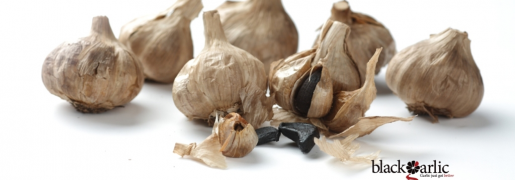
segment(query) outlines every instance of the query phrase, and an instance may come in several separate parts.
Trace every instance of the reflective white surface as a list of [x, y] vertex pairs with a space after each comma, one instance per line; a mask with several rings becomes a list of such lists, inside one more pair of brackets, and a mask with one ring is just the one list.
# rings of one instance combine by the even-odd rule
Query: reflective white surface
[[[134, 100], [123, 108], [119, 108], [100, 114], [83, 114], [75, 111], [71, 105], [48, 92], [41, 81], [41, 68], [46, 55], [63, 41], [85, 36], [89, 33], [92, 17], [96, 15], [107, 15], [116, 36], [122, 25], [137, 17], [167, 9], [175, 0], [120, 1], [109, 0], [51, 1], [4, 1], [0, 3], [0, 83], [0, 179], [209, 179], [278, 179], [282, 178], [303, 179], [317, 178], [326, 179], [405, 179], [407, 173], [393, 174], [373, 174], [370, 165], [360, 166], [346, 165], [315, 148], [305, 156], [288, 138], [282, 136], [280, 141], [257, 147], [246, 157], [237, 159], [227, 158], [228, 170], [212, 169], [201, 163], [172, 153], [175, 142], [187, 143], [203, 141], [212, 131], [201, 122], [189, 121], [175, 108], [171, 93], [172, 86], [146, 82], [142, 91]], [[418, 116], [411, 123], [397, 122], [379, 128], [371, 134], [357, 140], [362, 147], [358, 153], [371, 153], [381, 149], [380, 157], [385, 163], [394, 164], [398, 159], [403, 163], [413, 160], [429, 165], [434, 159], [448, 165], [450, 173], [455, 175], [454, 179], [509, 179], [515, 150], [514, 92], [515, 86], [513, 81], [515, 26], [515, 1], [470, 1], [426, 0], [420, 1], [398, 0], [386, 1], [350, 0], [351, 8], [355, 11], [369, 14], [384, 24], [392, 33], [399, 50], [444, 30], [449, 27], [468, 32], [474, 58], [481, 71], [485, 87], [484, 99], [479, 108], [470, 116], [457, 119], [440, 118], [440, 123], [432, 124], [428, 116]], [[298, 28], [300, 40], [299, 51], [309, 49], [317, 35], [315, 31], [328, 18], [333, 1], [307, 0], [284, 0], [283, 4]], [[389, 91], [384, 79], [385, 67], [376, 77], [377, 96], [366, 116], [410, 116], [403, 102]], [[204, 47], [202, 16], [198, 16], [191, 25], [196, 55]], [[204, 0], [204, 11], [216, 8], [223, 0]], [[425, 180], [416, 173], [413, 177]]]

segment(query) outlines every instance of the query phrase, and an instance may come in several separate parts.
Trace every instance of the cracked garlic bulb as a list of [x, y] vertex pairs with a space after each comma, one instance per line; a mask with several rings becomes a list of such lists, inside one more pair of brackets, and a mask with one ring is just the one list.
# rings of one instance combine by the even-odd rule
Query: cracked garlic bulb
[[177, 0], [175, 4], [166, 10], [155, 15], [141, 17], [133, 20], [122, 27], [120, 35], [120, 41], [134, 53], [142, 63], [146, 78], [157, 82], [166, 83], [172, 83], [178, 73], [182, 67], [188, 60], [193, 59], [193, 45], [190, 28], [191, 21], [197, 17], [203, 6], [200, 0]]
[[482, 100], [484, 92], [484, 86], [480, 72], [471, 54], [470, 41], [466, 32], [461, 32], [455, 29], [450, 28], [438, 34], [431, 35], [429, 39], [417, 43], [404, 49], [394, 56], [388, 67], [386, 74], [386, 81], [389, 88], [406, 103], [409, 111], [418, 114], [429, 114], [436, 122], [438, 119], [437, 115], [452, 117], [463, 117], [468, 115], [477, 109]]
[[[318, 44], [315, 48], [295, 54], [272, 65], [270, 80], [270, 90], [271, 96], [275, 96], [277, 104], [282, 108], [273, 109], [275, 114], [271, 124], [277, 124], [277, 122], [302, 122], [311, 123], [319, 128], [325, 135], [333, 137], [348, 136], [347, 132], [353, 132], [361, 136], [368, 134], [381, 125], [399, 120], [410, 121], [414, 118], [382, 117], [363, 117], [365, 113], [376, 96], [376, 91], [374, 79], [375, 70], [382, 48], [378, 48], [367, 64], [365, 80], [360, 82], [359, 74], [354, 62], [348, 52], [346, 39], [351, 30], [349, 26], [336, 21], [328, 20], [323, 26]], [[381, 119], [380, 123], [370, 123], [370, 119]]]
[[89, 36], [81, 38], [72, 42], [66, 42], [60, 45], [51, 52], [45, 60], [42, 70], [42, 77], [45, 87], [53, 94], [71, 103], [78, 111], [86, 113], [100, 113], [128, 103], [139, 93], [143, 85], [144, 77], [142, 68], [140, 63], [135, 56], [120, 43], [114, 36], [110, 26], [108, 18], [104, 16], [98, 16], [93, 18], [92, 28]]
[[248, 0], [239, 2], [233, 1], [227, 1], [218, 7], [224, 31], [228, 41], [233, 45], [242, 49], [248, 52], [263, 62], [265, 69], [268, 75], [271, 62], [285, 58], [297, 52], [298, 44], [298, 33], [294, 23], [283, 7], [281, 0]]
[[217, 115], [225, 115], [232, 112], [240, 113], [253, 127], [258, 128], [265, 121], [270, 120], [273, 115], [272, 108], [274, 98], [266, 97], [267, 85], [267, 80], [263, 63], [249, 53], [230, 44], [225, 37], [220, 20], [219, 15], [217, 11], [209, 11], [203, 13], [205, 30], [205, 46], [198, 56], [186, 63], [177, 76], [173, 85], [173, 96], [174, 102], [177, 108], [190, 119], [202, 119], [208, 121], [208, 124], [212, 125]]
[[[375, 52], [377, 48], [384, 48], [380, 56], [374, 73], [378, 74], [383, 66], [385, 66], [391, 59], [396, 52], [396, 46], [393, 38], [388, 29], [382, 24], [370, 16], [352, 11], [347, 1], [341, 1], [333, 4], [331, 11], [331, 15], [329, 19], [344, 23], [350, 27], [351, 32], [346, 39], [348, 45], [347, 47], [358, 68], [362, 81], [364, 81], [366, 70], [366, 65], [370, 58]], [[315, 41], [315, 47], [316, 45], [318, 41]]]

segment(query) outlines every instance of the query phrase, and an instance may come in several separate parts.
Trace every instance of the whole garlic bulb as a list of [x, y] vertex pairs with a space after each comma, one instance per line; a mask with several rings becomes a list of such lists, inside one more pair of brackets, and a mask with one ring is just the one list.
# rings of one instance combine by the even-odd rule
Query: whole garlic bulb
[[119, 43], [113, 34], [107, 17], [103, 16], [98, 16], [93, 18], [91, 34], [72, 42], [66, 42], [60, 45], [51, 52], [45, 60], [42, 70], [42, 77], [45, 87], [53, 94], [63, 99], [68, 101], [79, 111], [86, 113], [100, 113], [128, 103], [139, 93], [143, 85], [144, 77], [141, 65], [134, 55]]
[[407, 104], [408, 110], [417, 114], [429, 114], [436, 121], [438, 120], [437, 115], [442, 115], [450, 117], [463, 117], [472, 113], [478, 107], [482, 100], [484, 92], [484, 86], [480, 72], [472, 56], [470, 46], [470, 41], [466, 32], [461, 32], [455, 29], [450, 28], [436, 35], [431, 35], [429, 39], [417, 43], [404, 49], [394, 56], [388, 67], [386, 74], [386, 81], [389, 88]]
[[246, 120], [236, 113], [229, 113], [215, 126], [221, 146], [220, 150], [224, 156], [231, 157], [244, 157], [254, 149], [258, 142], [258, 137], [256, 132], [252, 125], [247, 122]]
[[205, 30], [205, 46], [201, 53], [194, 59], [188, 61], [178, 74], [173, 85], [173, 96], [174, 102], [177, 108], [190, 119], [200, 119], [207, 120], [211, 126], [217, 114], [222, 115], [232, 112], [236, 112], [240, 114], [253, 126], [257, 128], [265, 121], [270, 120], [273, 115], [272, 108], [273, 102], [273, 98], [266, 97], [267, 85], [267, 80], [263, 63], [249, 53], [230, 44], [225, 37], [217, 11], [209, 11], [203, 13]]
[[155, 15], [141, 17], [133, 20], [122, 27], [120, 35], [120, 41], [134, 53], [142, 63], [146, 78], [163, 83], [172, 83], [178, 73], [182, 67], [188, 60], [193, 59], [193, 45], [190, 28], [190, 24], [193, 19], [197, 17], [203, 6], [200, 0], [178, 0], [175, 4], [166, 10]]
[[226, 37], [231, 44], [248, 52], [263, 62], [265, 69], [268, 75], [271, 62], [285, 58], [297, 52], [298, 44], [298, 33], [294, 23], [283, 7], [281, 0], [248, 0], [243, 2], [227, 1], [216, 9], [219, 11]]
[[[384, 48], [379, 58], [375, 71], [376, 75], [380, 72], [381, 68], [388, 63], [396, 52], [396, 46], [393, 38], [388, 29], [382, 24], [373, 18], [367, 15], [351, 11], [351, 9], [347, 1], [344, 0], [333, 4], [331, 11], [331, 15], [329, 19], [347, 24], [350, 28], [351, 32], [347, 39], [348, 49], [358, 68], [362, 81], [364, 81], [366, 70], [366, 65], [371, 56], [376, 52], [376, 48]], [[318, 41], [315, 41], [315, 46]]]

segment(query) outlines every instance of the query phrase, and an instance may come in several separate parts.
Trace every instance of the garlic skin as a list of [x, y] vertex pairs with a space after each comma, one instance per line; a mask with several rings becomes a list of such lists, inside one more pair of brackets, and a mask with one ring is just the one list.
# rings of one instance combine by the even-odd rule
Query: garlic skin
[[297, 52], [298, 44], [298, 33], [294, 23], [283, 7], [281, 0], [248, 0], [239, 2], [231, 1], [227, 1], [218, 7], [224, 31], [228, 41], [233, 45], [242, 49], [248, 52], [263, 62], [267, 75], [269, 71], [270, 65], [273, 61], [285, 58]]
[[[363, 81], [366, 73], [366, 65], [369, 59], [375, 52], [376, 48], [384, 48], [380, 56], [375, 70], [375, 74], [379, 73], [382, 67], [388, 63], [396, 52], [396, 45], [392, 36], [387, 28], [382, 24], [370, 16], [360, 13], [353, 12], [350, 7], [347, 1], [344, 0], [333, 4], [331, 11], [331, 15], [329, 19], [344, 23], [349, 26], [350, 26], [351, 32], [347, 39], [348, 49], [358, 68], [361, 77], [361, 81]], [[314, 46], [318, 45], [316, 40]]]
[[120, 34], [120, 41], [134, 53], [142, 63], [146, 78], [157, 82], [166, 83], [172, 83], [178, 73], [182, 67], [188, 60], [193, 59], [193, 45], [190, 28], [191, 21], [197, 17], [203, 6], [200, 0], [177, 0], [174, 5], [166, 10], [155, 15], [141, 17], [133, 20], [122, 27]]
[[230, 113], [223, 118], [215, 127], [218, 132], [219, 141], [222, 146], [220, 150], [224, 156], [229, 157], [235, 157], [237, 158], [245, 156], [252, 151], [257, 144], [259, 139], [255, 130], [251, 124], [250, 124], [237, 113]]
[[92, 28], [89, 36], [81, 38], [72, 42], [65, 42], [53, 50], [45, 59], [42, 70], [42, 79], [45, 86], [51, 93], [71, 103], [78, 111], [86, 113], [100, 113], [128, 103], [139, 93], [143, 85], [144, 77], [142, 68], [140, 63], [133, 54], [122, 45], [114, 36], [110, 26], [108, 18], [104, 16], [98, 16], [93, 18]]
[[253, 56], [246, 52], [230, 44], [225, 37], [217, 11], [208, 11], [203, 13], [204, 21], [206, 42], [203, 50], [196, 58], [188, 61], [178, 74], [173, 85], [173, 96], [174, 102], [177, 108], [190, 119], [202, 119], [207, 121], [211, 126], [217, 114], [223, 116], [234, 111], [242, 115], [253, 127], [258, 128], [265, 121], [270, 120], [273, 115], [272, 106], [274, 104], [273, 97], [266, 97], [267, 85], [267, 80], [263, 63]]
[[472, 56], [470, 46], [470, 41], [466, 32], [461, 32], [455, 29], [450, 28], [438, 34], [431, 35], [429, 39], [417, 43], [404, 49], [394, 56], [388, 67], [386, 74], [386, 81], [389, 88], [407, 104], [409, 111], [418, 114], [429, 114], [435, 121], [439, 121], [437, 115], [441, 115], [451, 117], [463, 117], [468, 115], [475, 111], [480, 104], [482, 100], [484, 92], [484, 86], [480, 72]]

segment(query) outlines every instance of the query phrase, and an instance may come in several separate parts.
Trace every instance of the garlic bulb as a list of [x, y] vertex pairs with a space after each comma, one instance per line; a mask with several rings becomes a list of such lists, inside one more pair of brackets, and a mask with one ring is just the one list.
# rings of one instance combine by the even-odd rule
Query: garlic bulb
[[216, 9], [220, 12], [220, 15], [224, 31], [228, 41], [235, 46], [240, 48], [248, 52], [263, 62], [265, 69], [268, 75], [271, 62], [277, 60], [285, 58], [297, 52], [298, 44], [298, 33], [294, 23], [285, 10], [282, 4], [281, 0], [248, 0], [243, 2], [227, 1]]
[[[277, 104], [282, 107], [277, 112], [273, 124], [280, 122], [306, 122], [311, 123], [321, 129], [322, 133], [335, 137], [348, 135], [344, 132], [349, 130], [360, 135], [366, 135], [379, 126], [398, 120], [411, 121], [414, 117], [406, 119], [394, 117], [382, 117], [381, 123], [367, 123], [368, 119], [363, 117], [376, 95], [374, 79], [376, 65], [382, 48], [378, 48], [367, 64], [365, 80], [362, 82], [355, 64], [347, 50], [346, 39], [350, 31], [349, 26], [336, 21], [328, 20], [323, 26], [318, 44], [315, 49], [300, 52], [278, 62], [274, 62], [271, 73], [270, 94], [275, 97]], [[280, 111], [285, 111], [296, 114], [292, 116]], [[362, 125], [354, 126], [363, 120], [365, 121]]]
[[258, 142], [258, 137], [256, 132], [252, 125], [250, 124], [237, 113], [230, 113], [220, 121], [216, 127], [218, 131], [219, 139], [220, 143], [222, 146], [220, 150], [224, 156], [231, 157], [242, 157], [246, 155], [251, 152]]
[[173, 96], [174, 102], [177, 108], [190, 119], [206, 119], [211, 126], [217, 114], [221, 115], [225, 115], [231, 112], [236, 112], [242, 115], [253, 127], [258, 128], [265, 121], [270, 120], [273, 115], [272, 113], [273, 98], [266, 97], [267, 85], [267, 80], [263, 63], [248, 53], [232, 45], [226, 40], [217, 11], [204, 12], [205, 40], [205, 46], [201, 53], [194, 59], [188, 61], [178, 74], [173, 85]]
[[91, 34], [72, 42], [66, 42], [60, 45], [49, 54], [45, 60], [42, 70], [42, 77], [45, 87], [53, 94], [69, 102], [79, 111], [86, 113], [100, 113], [128, 103], [139, 93], [143, 85], [144, 77], [142, 68], [140, 63], [133, 54], [124, 47], [114, 36], [110, 27], [108, 18], [104, 16], [98, 16], [93, 18]]
[[200, 0], [178, 0], [175, 4], [166, 10], [155, 15], [141, 17], [133, 20], [122, 27], [120, 35], [120, 41], [134, 53], [142, 63], [146, 78], [163, 83], [172, 83], [178, 73], [182, 67], [188, 60], [193, 59], [193, 46], [190, 28], [190, 24], [193, 19], [197, 17], [203, 6]]
[[[381, 68], [387, 64], [396, 52], [395, 42], [388, 29], [383, 25], [370, 16], [360, 13], [352, 12], [348, 2], [344, 0], [333, 4], [331, 11], [331, 15], [329, 19], [347, 24], [351, 28], [351, 33], [347, 38], [348, 50], [352, 56], [360, 73], [361, 81], [364, 81], [366, 70], [366, 65], [369, 59], [374, 53], [376, 49], [382, 47], [384, 48], [379, 58], [375, 71], [376, 75], [380, 72]], [[315, 41], [315, 46], [318, 41]]]
[[429, 39], [417, 43], [404, 49], [394, 56], [388, 67], [386, 74], [386, 81], [389, 88], [407, 104], [409, 111], [418, 114], [428, 114], [436, 121], [438, 120], [437, 115], [442, 115], [450, 117], [463, 117], [472, 113], [480, 104], [482, 100], [484, 92], [484, 86], [480, 72], [472, 56], [470, 46], [470, 41], [466, 32], [462, 32], [450, 28], [436, 35], [431, 35]]

